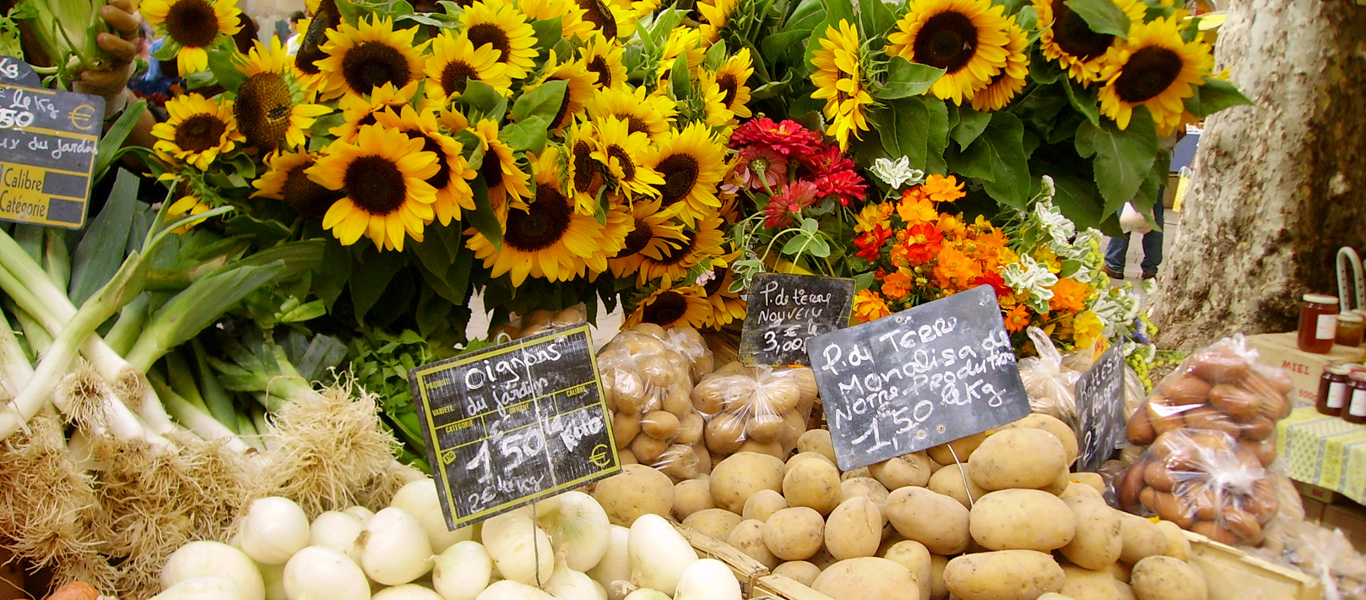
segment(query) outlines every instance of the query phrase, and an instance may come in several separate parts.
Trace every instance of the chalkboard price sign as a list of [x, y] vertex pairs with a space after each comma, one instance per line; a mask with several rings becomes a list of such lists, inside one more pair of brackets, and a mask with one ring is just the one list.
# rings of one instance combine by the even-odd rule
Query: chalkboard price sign
[[0, 56], [0, 81], [26, 87], [35, 88], [41, 88], [41, 81], [31, 66], [25, 62], [13, 57]]
[[839, 467], [846, 471], [922, 450], [1015, 421], [1029, 414], [1030, 408], [995, 294], [990, 286], [982, 286], [864, 324], [813, 338], [809, 352]]
[[24, 87], [0, 81], [0, 220], [76, 229], [84, 226], [88, 197], [103, 120], [104, 100], [98, 96]]
[[807, 341], [816, 336], [842, 329], [848, 325], [855, 291], [855, 281], [850, 279], [801, 275], [762, 273], [753, 278], [747, 302], [747, 316], [744, 322], [739, 350], [739, 361], [751, 365], [787, 366], [795, 364], [808, 365]]
[[1124, 361], [1118, 347], [1112, 347], [1084, 374], [1077, 381], [1074, 387], [1078, 414], [1078, 431], [1081, 435], [1079, 458], [1076, 464], [1078, 472], [1096, 472], [1112, 453], [1126, 426], [1124, 415], [1125, 398], [1124, 379]]
[[447, 526], [455, 529], [620, 471], [609, 413], [601, 395], [601, 384], [588, 325], [555, 330], [413, 369], [409, 376]]

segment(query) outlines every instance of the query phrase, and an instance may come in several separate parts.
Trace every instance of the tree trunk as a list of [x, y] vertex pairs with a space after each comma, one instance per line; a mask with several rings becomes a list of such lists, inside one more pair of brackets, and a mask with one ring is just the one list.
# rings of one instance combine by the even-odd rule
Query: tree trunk
[[1341, 245], [1366, 251], [1366, 8], [1343, 0], [1234, 0], [1217, 44], [1217, 68], [1232, 67], [1231, 81], [1256, 104], [1220, 112], [1208, 120], [1196, 159], [1196, 168], [1172, 250], [1162, 270], [1153, 319], [1160, 328], [1159, 347], [1191, 350], [1231, 334], [1291, 331], [1297, 327], [1299, 295], [1309, 292], [1337, 293], [1334, 260]]

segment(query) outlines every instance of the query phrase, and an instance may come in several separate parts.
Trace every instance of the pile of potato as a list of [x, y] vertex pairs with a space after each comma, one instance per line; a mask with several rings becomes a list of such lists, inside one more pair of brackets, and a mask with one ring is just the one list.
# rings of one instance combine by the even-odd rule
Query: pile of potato
[[1075, 434], [1058, 419], [1036, 414], [998, 430], [844, 473], [837, 468], [828, 430], [812, 430], [802, 435], [795, 446], [799, 452], [785, 461], [764, 453], [740, 452], [716, 463], [709, 477], [669, 484], [668, 478], [650, 469], [635, 467], [598, 483], [594, 492], [615, 524], [628, 524], [642, 513], [670, 513], [683, 524], [724, 541], [772, 569], [838, 600], [938, 600], [952, 596], [961, 600], [1109, 599], [1168, 600], [1206, 600], [1208, 591], [1201, 571], [1186, 562], [1191, 548], [1177, 525], [1127, 514], [1105, 505], [1099, 475], [1067, 473], [1078, 452]]
[[1289, 416], [1291, 383], [1282, 371], [1251, 363], [1226, 341], [1192, 355], [1181, 368], [1163, 380], [1130, 419], [1127, 432], [1130, 443], [1149, 447], [1116, 484], [1120, 506], [1131, 512], [1156, 515], [1222, 543], [1255, 546], [1262, 544], [1265, 528], [1278, 512], [1277, 479], [1269, 469], [1276, 457], [1274, 437], [1276, 422]]

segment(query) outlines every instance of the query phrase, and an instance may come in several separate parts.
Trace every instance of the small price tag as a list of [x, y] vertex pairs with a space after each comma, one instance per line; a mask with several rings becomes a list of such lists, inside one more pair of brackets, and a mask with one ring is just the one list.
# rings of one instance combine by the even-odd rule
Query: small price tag
[[409, 377], [443, 511], [451, 530], [616, 473], [620, 466], [588, 326], [582, 325], [556, 330], [412, 369]]
[[742, 330], [739, 359], [743, 364], [754, 365], [787, 366], [795, 364], [810, 365], [806, 344], [813, 337], [841, 329], [848, 325], [856, 286], [853, 279], [784, 274], [762, 273], [753, 278], [747, 304], [747, 314]]
[[1110, 348], [1089, 370], [1078, 379], [1074, 386], [1078, 416], [1078, 431], [1081, 437], [1079, 456], [1076, 466], [1077, 472], [1096, 472], [1113, 452], [1126, 426], [1125, 415], [1124, 360], [1116, 345]]
[[811, 339], [810, 356], [839, 467], [846, 471], [915, 452], [1019, 420], [1031, 411], [996, 297], [991, 287], [982, 286], [874, 321]]
[[0, 56], [0, 82], [12, 83], [20, 86], [32, 88], [41, 88], [42, 84], [40, 78], [29, 64], [14, 57]]
[[97, 96], [18, 86], [0, 81], [0, 220], [79, 230], [85, 223], [89, 193], [103, 121], [104, 100]]

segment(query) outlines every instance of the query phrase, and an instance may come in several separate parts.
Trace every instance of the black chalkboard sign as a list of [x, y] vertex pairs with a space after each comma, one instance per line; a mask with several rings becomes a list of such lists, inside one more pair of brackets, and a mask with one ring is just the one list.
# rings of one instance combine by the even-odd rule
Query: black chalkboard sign
[[838, 464], [845, 471], [915, 452], [1018, 420], [1031, 413], [1027, 395], [1020, 378], [1015, 355], [991, 286], [980, 287], [811, 340], [810, 355]]
[[0, 220], [74, 229], [84, 226], [88, 197], [103, 120], [104, 100], [98, 96], [24, 87], [0, 82]]
[[856, 286], [853, 279], [801, 275], [762, 273], [753, 278], [747, 302], [747, 315], [743, 325], [739, 356], [741, 362], [750, 365], [786, 366], [795, 364], [810, 365], [806, 343], [813, 337], [841, 329], [848, 325]]
[[0, 56], [0, 82], [12, 83], [16, 85], [33, 88], [38, 88], [42, 87], [40, 78], [29, 64], [16, 58], [7, 56]]
[[455, 529], [620, 471], [609, 413], [602, 399], [600, 378], [587, 324], [548, 332], [413, 369], [409, 376], [447, 526]]
[[1074, 390], [1078, 417], [1078, 431], [1080, 435], [1079, 457], [1076, 466], [1077, 472], [1096, 472], [1112, 454], [1126, 427], [1125, 414], [1124, 361], [1118, 347], [1112, 347], [1076, 382]]

